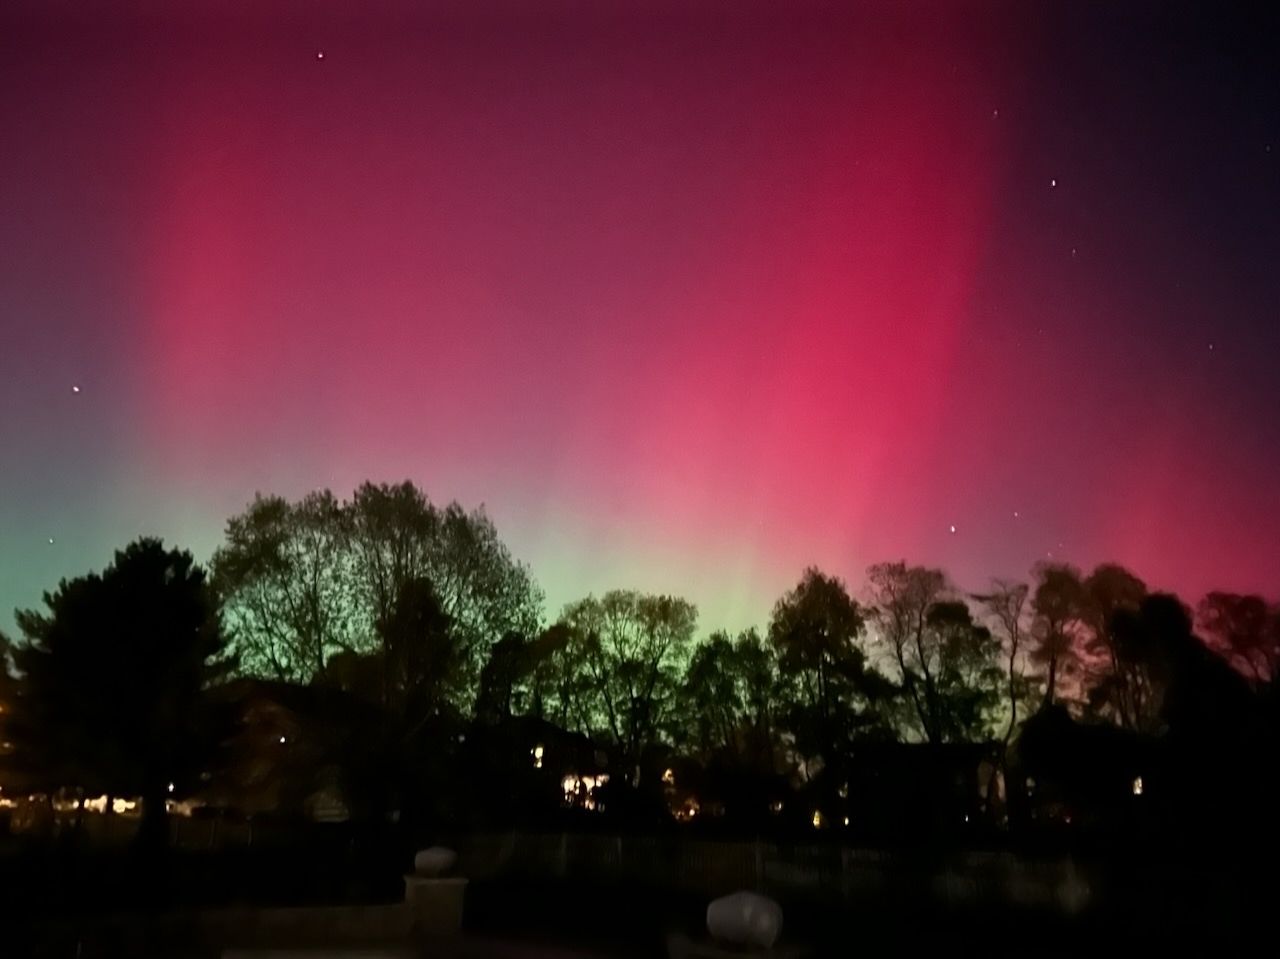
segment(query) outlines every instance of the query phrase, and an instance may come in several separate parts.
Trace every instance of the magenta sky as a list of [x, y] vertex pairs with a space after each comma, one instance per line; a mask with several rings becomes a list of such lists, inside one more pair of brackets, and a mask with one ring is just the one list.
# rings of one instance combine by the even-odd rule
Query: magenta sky
[[0, 456], [0, 605], [32, 604], [57, 577], [102, 565], [115, 545], [149, 531], [209, 556], [225, 519], [259, 490], [295, 495], [325, 485], [345, 496], [360, 479], [415, 479], [434, 499], [486, 504], [514, 551], [533, 566], [555, 612], [564, 601], [619, 585], [679, 593], [698, 603], [705, 628], [762, 623], [774, 598], [813, 562], [857, 582], [868, 563], [898, 557], [943, 565], [966, 587], [1053, 555], [1087, 565], [1111, 558], [1191, 597], [1212, 585], [1276, 593], [1280, 582], [1280, 431], [1275, 384], [1280, 139], [1274, 66], [1246, 46], [1254, 24], [1206, 25], [1175, 10], [1095, 23], [1055, 6], [866, 5], [733, 4], [386, 4], [355, 17], [326, 4], [183, 6], [100, 7], [40, 4], [0, 14]]

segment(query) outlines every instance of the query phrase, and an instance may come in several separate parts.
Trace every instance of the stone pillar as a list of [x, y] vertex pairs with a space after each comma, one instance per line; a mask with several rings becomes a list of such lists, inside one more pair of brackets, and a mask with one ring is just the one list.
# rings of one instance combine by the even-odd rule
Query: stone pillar
[[409, 914], [410, 929], [415, 938], [433, 938], [461, 934], [465, 894], [467, 883], [465, 878], [446, 876], [456, 862], [457, 856], [452, 850], [436, 847], [419, 852], [415, 857], [415, 874], [405, 876], [405, 907]]

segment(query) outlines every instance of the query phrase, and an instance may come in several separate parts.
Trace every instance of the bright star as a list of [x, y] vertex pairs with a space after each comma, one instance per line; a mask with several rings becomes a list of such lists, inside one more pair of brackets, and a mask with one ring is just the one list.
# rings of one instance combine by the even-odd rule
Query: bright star
[[1050, 182], [1051, 189], [1052, 188], [1056, 188], [1057, 184], [1057, 182], [1056, 178], [1052, 178]]
[[950, 525], [949, 530], [951, 534], [955, 534], [957, 530], [955, 525]]
[[325, 56], [324, 52], [322, 50], [317, 52], [316, 56], [317, 60], [323, 60]]
[[77, 385], [73, 385], [72, 388], [72, 392], [76, 394], [80, 393], [81, 391], [79, 386]]

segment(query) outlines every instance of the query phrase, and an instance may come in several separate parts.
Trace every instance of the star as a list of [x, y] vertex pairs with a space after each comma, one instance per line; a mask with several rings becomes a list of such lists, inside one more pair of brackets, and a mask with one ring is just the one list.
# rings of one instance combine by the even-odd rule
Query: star
[[72, 391], [74, 394], [78, 394], [82, 391], [78, 385], [72, 385]]
[[54, 537], [50, 537], [48, 538], [48, 542], [51, 546], [52, 545], [56, 542], [55, 541]]
[[1058, 184], [1057, 178], [1051, 178], [1050, 183], [1051, 188], [1056, 188]]
[[954, 535], [957, 531], [957, 529], [955, 525], [950, 525], [949, 528], [949, 532]]
[[1071, 256], [1072, 258], [1076, 258], [1077, 254], [1077, 248], [1073, 247], [1072, 247], [1070, 253], [1071, 251]]
[[1020, 517], [1019, 511], [1015, 510], [1014, 512], [1013, 510], [1013, 517], [1016, 519]]
[[326, 57], [322, 49], [321, 51], [317, 51], [316, 58], [318, 60], [322, 60]]
[[1211, 342], [1208, 345], [1208, 350], [1210, 351], [1214, 351], [1215, 347], [1215, 343]]
[[999, 109], [992, 109], [992, 119], [998, 119], [999, 115]]

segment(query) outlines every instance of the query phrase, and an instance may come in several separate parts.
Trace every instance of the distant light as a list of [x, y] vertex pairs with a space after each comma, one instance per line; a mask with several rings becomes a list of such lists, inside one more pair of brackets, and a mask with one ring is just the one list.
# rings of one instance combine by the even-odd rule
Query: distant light
[[1056, 188], [1058, 184], [1057, 178], [1051, 178], [1050, 183], [1051, 188]]
[[815, 829], [822, 828], [823, 820], [820, 810], [815, 810], [812, 817], [812, 824]]
[[847, 815], [843, 817], [843, 825], [848, 828], [851, 819]]
[[175, 784], [172, 782], [170, 782], [167, 788], [169, 793], [172, 794], [175, 790]]
[[287, 740], [285, 735], [281, 735], [278, 740], [280, 744], [285, 744]]
[[1132, 782], [1132, 794], [1135, 796], [1139, 796], [1143, 795], [1144, 787], [1142, 776], [1136, 776]]
[[54, 545], [55, 541], [54, 537], [49, 537], [48, 540], [49, 545]]
[[664, 771], [661, 778], [663, 783], [669, 785], [675, 785], [675, 777], [674, 770], [668, 767]]
[[949, 531], [951, 534], [955, 534], [957, 530], [956, 526], [953, 524], [949, 526]]
[[532, 751], [531, 750], [534, 761], [534, 769], [542, 769], [544, 752], [544, 747], [542, 744], [536, 744]]
[[80, 393], [82, 391], [78, 385], [72, 385], [72, 392], [76, 394]]
[[316, 55], [317, 60], [323, 60], [325, 57], [324, 51], [319, 50]]

